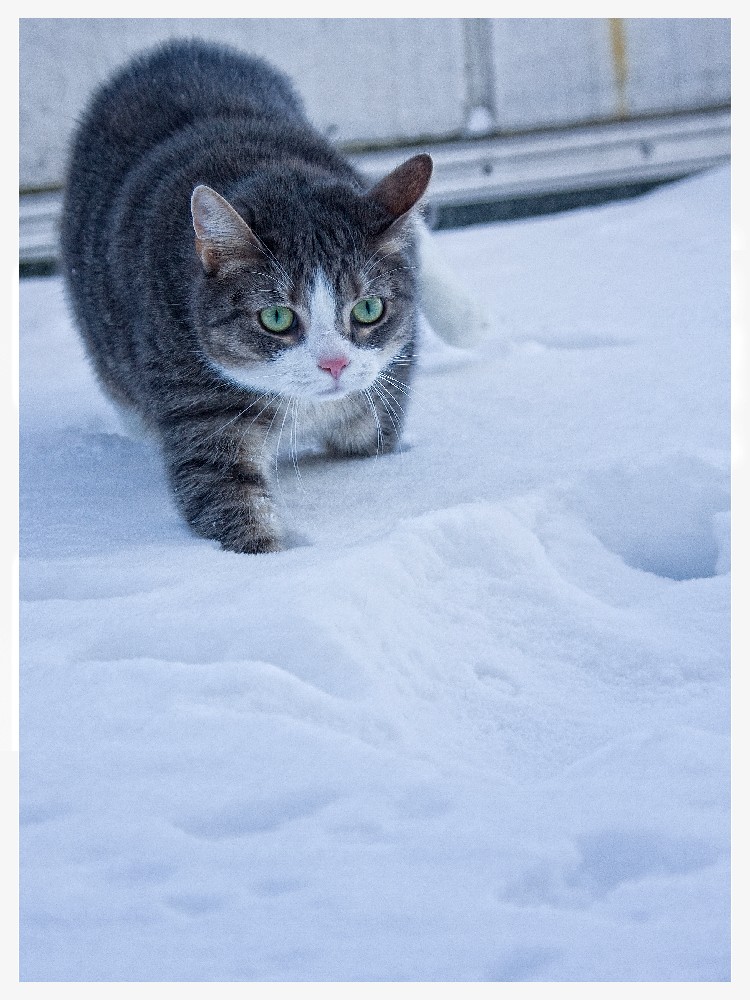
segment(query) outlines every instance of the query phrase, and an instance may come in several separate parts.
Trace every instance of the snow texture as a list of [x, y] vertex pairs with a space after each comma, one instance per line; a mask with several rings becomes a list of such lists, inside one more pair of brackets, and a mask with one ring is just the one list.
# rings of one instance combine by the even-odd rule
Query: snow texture
[[440, 233], [435, 239], [493, 319], [493, 335], [472, 351], [449, 348], [426, 329], [403, 451], [346, 463], [306, 453], [298, 470], [280, 453], [277, 490], [290, 547], [270, 556], [236, 556], [191, 535], [172, 506], [155, 444], [128, 436], [94, 381], [68, 317], [59, 278], [22, 282], [21, 977], [28, 981], [713, 981], [729, 979], [728, 817], [729, 477], [729, 172], [720, 169], [630, 201], [551, 217]]

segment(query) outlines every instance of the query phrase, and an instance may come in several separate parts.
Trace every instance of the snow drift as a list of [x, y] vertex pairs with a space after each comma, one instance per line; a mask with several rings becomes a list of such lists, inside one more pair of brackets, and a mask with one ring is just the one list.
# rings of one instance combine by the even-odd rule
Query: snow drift
[[728, 857], [729, 441], [729, 172], [722, 169], [623, 203], [546, 218], [437, 234], [441, 247], [492, 319], [492, 337], [471, 352], [445, 346], [427, 330], [401, 453], [341, 463], [307, 452], [296, 467], [280, 453], [277, 487], [289, 548], [273, 556], [235, 556], [191, 535], [172, 506], [154, 444], [127, 436], [94, 381], [70, 323], [59, 279], [24, 280], [21, 289], [21, 614], [22, 858], [21, 975], [24, 980], [248, 981], [253, 980], [726, 980], [729, 975]]

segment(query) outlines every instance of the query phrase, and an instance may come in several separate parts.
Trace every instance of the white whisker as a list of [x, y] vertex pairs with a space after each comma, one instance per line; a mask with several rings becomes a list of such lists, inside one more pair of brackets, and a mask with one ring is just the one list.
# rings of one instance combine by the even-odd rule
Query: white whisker
[[[268, 391], [262, 394], [258, 399], [254, 400], [246, 407], [234, 415], [217, 429], [209, 434], [206, 439], [207, 441], [218, 434], [231, 424], [242, 417], [246, 413], [255, 405], [268, 395], [270, 395]], [[265, 405], [262, 409], [266, 409]], [[257, 419], [258, 414], [254, 419]], [[262, 414], [263, 410], [260, 411]]]
[[[397, 397], [389, 390], [385, 384], [381, 383], [380, 388], [388, 397], [393, 405], [395, 405], [399, 410], [402, 416], [402, 420], [405, 419], [405, 413]], [[380, 377], [380, 376], [375, 380], [375, 384], [379, 383]]]
[[410, 266], [403, 266], [401, 267], [393, 268], [385, 272], [379, 273], [377, 278], [384, 278], [396, 273], [400, 271], [412, 271], [417, 269]]
[[378, 261], [383, 259], [379, 249], [372, 254], [362, 266], [362, 271], [363, 277], [367, 278], [372, 270], [376, 265]]
[[294, 399], [290, 398], [287, 403], [279, 433], [275, 453], [275, 474], [277, 486], [280, 492], [280, 487], [278, 467], [279, 453], [284, 427], [289, 409]]
[[401, 458], [403, 461], [403, 449], [401, 443], [401, 432], [402, 424], [397, 415], [386, 399], [376, 381], [371, 387], [376, 392], [382, 403], [392, 423], [393, 429], [396, 434]]
[[367, 399], [375, 420], [377, 432], [376, 459], [378, 458], [383, 441], [382, 428], [375, 404], [368, 389], [364, 389], [363, 392]]
[[[261, 451], [264, 453], [265, 451], [266, 445], [274, 423], [280, 411], [280, 407], [275, 411], [265, 434]], [[281, 397], [277, 394], [276, 394], [277, 398]]]
[[410, 394], [413, 390], [414, 387], [397, 379], [389, 375], [382, 371], [378, 377], [406, 394]]
[[[239, 455], [240, 451], [244, 445], [245, 440], [252, 427], [262, 414], [276, 399], [280, 398], [278, 393], [270, 392], [271, 397], [265, 404], [252, 420], [250, 420], [241, 432], [239, 441], [237, 447], [234, 452], [232, 462], [236, 462]], [[270, 427], [275, 419], [275, 413], [264, 439], [264, 445], [269, 433]], [[262, 395], [257, 402], [270, 394], [267, 392]]]
[[[293, 434], [292, 459], [297, 477], [302, 486], [302, 478], [298, 462], [297, 438], [298, 416], [299, 412], [300, 400], [296, 399], [293, 411]], [[302, 487], [304, 492], [304, 485]]]

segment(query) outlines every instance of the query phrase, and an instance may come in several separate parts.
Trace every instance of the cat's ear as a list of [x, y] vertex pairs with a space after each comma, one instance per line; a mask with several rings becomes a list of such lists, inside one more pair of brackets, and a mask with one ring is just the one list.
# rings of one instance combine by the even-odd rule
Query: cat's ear
[[207, 185], [198, 185], [193, 191], [191, 205], [196, 250], [207, 274], [216, 273], [223, 261], [245, 257], [260, 251], [257, 239], [250, 228], [228, 201]]
[[419, 154], [410, 158], [383, 178], [367, 192], [367, 197], [375, 202], [390, 215], [389, 227], [412, 209], [423, 195], [431, 177], [433, 166], [432, 158], [427, 154]]

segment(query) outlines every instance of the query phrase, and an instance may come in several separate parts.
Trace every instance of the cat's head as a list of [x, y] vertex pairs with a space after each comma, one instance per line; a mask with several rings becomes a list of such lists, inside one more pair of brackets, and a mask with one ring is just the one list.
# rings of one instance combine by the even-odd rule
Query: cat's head
[[227, 379], [246, 388], [309, 400], [332, 400], [367, 389], [414, 336], [417, 289], [416, 260], [411, 212], [427, 187], [433, 166], [430, 157], [422, 153], [406, 161], [368, 191], [359, 191], [354, 185], [308, 172], [303, 165], [268, 172], [228, 193], [227, 200], [205, 184], [195, 188], [191, 204], [197, 254], [201, 262], [193, 297], [194, 320], [208, 361]]

